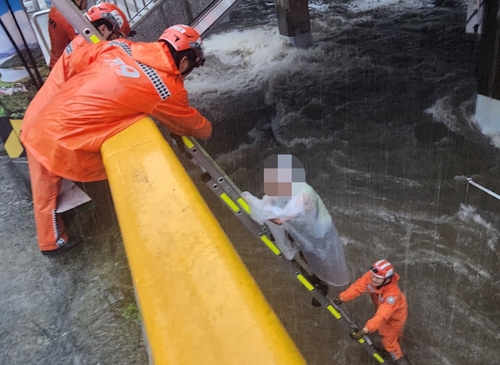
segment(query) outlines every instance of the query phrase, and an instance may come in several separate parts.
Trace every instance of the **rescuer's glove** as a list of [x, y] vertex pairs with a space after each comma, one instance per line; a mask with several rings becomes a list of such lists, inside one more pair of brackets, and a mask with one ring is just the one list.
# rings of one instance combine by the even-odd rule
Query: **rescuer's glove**
[[338, 306], [339, 306], [344, 302], [339, 298], [341, 297], [338, 297], [334, 299], [333, 302], [335, 304]]
[[172, 133], [170, 133], [170, 137], [173, 143], [179, 148], [181, 152], [185, 152], [186, 150], [184, 143], [182, 139], [182, 136]]
[[351, 337], [356, 340], [358, 340], [362, 338], [362, 337], [368, 333], [362, 329], [358, 331], [359, 330], [353, 329], [353, 331], [351, 333]]

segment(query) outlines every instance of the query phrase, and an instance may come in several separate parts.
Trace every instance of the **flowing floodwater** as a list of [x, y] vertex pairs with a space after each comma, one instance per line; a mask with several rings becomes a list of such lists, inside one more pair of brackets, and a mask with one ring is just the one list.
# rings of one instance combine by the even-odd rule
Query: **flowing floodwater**
[[[478, 129], [473, 120], [476, 89], [476, 73], [480, 44], [475, 36], [465, 34], [465, 9], [461, 2], [448, 1], [439, 3], [395, 2], [378, 8], [376, 2], [318, 3], [310, 7], [315, 45], [306, 51], [287, 47], [277, 32], [272, 4], [246, 4], [233, 15], [231, 23], [205, 41], [207, 65], [186, 83], [193, 103], [214, 122], [214, 137], [204, 146], [240, 188], [262, 196], [261, 167], [266, 156], [277, 153], [293, 153], [305, 164], [307, 182], [316, 189], [331, 212], [346, 249], [348, 263], [354, 279], [364, 273], [375, 260], [386, 258], [392, 262], [402, 277], [401, 286], [409, 301], [409, 316], [403, 346], [413, 364], [498, 364], [500, 323], [498, 258], [500, 202], [474, 188], [467, 193], [467, 176], [499, 193], [499, 150]], [[297, 324], [308, 315], [292, 309], [280, 314], [283, 298], [272, 294], [276, 285], [269, 279], [266, 294], [284, 322], [298, 331], [292, 335], [311, 364], [332, 363], [336, 364], [371, 363], [367, 356], [356, 351], [356, 344], [344, 341], [346, 335], [332, 320], [319, 339], [304, 343], [304, 334], [323, 326], [321, 317]], [[224, 226], [258, 279], [263, 263], [251, 257], [256, 254], [243, 243], [236, 222]], [[344, 306], [352, 317], [361, 324], [374, 313], [369, 299], [359, 299]], [[332, 289], [332, 297], [340, 291]]]
[[[264, 193], [260, 173], [264, 158], [275, 153], [293, 153], [305, 164], [307, 182], [319, 193], [331, 213], [344, 245], [352, 280], [365, 272], [373, 262], [384, 257], [392, 262], [403, 279], [399, 282], [409, 301], [409, 317], [402, 345], [413, 364], [442, 365], [497, 364], [500, 353], [500, 275], [497, 270], [500, 221], [499, 202], [472, 186], [467, 194], [467, 176], [499, 193], [499, 150], [476, 128], [473, 119], [476, 90], [476, 71], [480, 47], [476, 37], [464, 33], [465, 9], [460, 1], [422, 2], [370, 1], [312, 2], [310, 6], [314, 46], [307, 50], [291, 49], [278, 34], [273, 3], [246, 1], [232, 13], [231, 19], [205, 40], [207, 64], [189, 77], [186, 83], [193, 104], [214, 122], [214, 136], [203, 145], [241, 189], [260, 196]], [[130, 277], [114, 219], [84, 215], [77, 226], [86, 242], [64, 257], [48, 260], [38, 255], [29, 199], [10, 184], [1, 184], [0, 228], [4, 255], [1, 272], [0, 364], [147, 364], [138, 322], [121, 316], [133, 301]], [[342, 365], [375, 363], [324, 309], [311, 307], [309, 294], [267, 250], [240, 224], [200, 182], [196, 168], [187, 165], [209, 204], [308, 363]], [[373, 313], [372, 304], [365, 296], [343, 306], [351, 318], [362, 325]], [[108, 193], [101, 197], [90, 194], [100, 206], [111, 205]], [[344, 288], [331, 288], [331, 298]], [[0, 171], [7, 171], [3, 162]]]

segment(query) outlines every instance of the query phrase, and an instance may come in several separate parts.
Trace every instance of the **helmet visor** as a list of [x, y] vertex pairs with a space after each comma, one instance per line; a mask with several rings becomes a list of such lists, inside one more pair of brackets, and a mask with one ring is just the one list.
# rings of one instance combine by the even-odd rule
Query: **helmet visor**
[[376, 277], [379, 278], [383, 279], [384, 277], [385, 276], [381, 276], [379, 273], [379, 270], [377, 268], [373, 267], [371, 267], [372, 274]]
[[392, 268], [386, 269], [379, 269], [376, 267], [371, 267], [372, 275], [378, 278], [389, 278], [393, 276], [394, 274], [394, 272]]

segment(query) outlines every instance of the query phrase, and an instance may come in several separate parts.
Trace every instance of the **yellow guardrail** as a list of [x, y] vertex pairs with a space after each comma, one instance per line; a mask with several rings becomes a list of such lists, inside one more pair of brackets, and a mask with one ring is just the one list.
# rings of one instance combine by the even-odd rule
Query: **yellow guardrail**
[[225, 364], [287, 365], [307, 364], [266, 300], [232, 245], [172, 150], [150, 118], [144, 118], [104, 143], [101, 150], [118, 218], [151, 354], [156, 365]]

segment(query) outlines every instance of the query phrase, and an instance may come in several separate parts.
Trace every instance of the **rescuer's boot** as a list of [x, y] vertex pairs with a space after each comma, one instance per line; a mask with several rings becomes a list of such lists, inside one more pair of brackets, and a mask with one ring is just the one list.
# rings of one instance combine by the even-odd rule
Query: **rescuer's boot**
[[41, 250], [42, 255], [47, 256], [53, 256], [61, 254], [70, 250], [76, 246], [79, 242], [79, 240], [75, 239], [67, 239], [69, 240], [58, 248], [53, 250]]
[[411, 365], [409, 361], [407, 360], [406, 356], [404, 356], [400, 358], [395, 361], [395, 364], [398, 365]]

